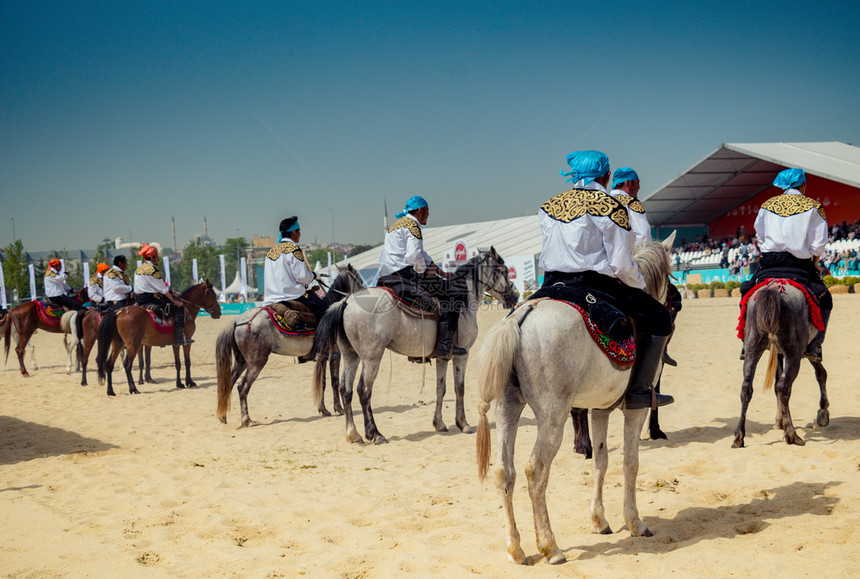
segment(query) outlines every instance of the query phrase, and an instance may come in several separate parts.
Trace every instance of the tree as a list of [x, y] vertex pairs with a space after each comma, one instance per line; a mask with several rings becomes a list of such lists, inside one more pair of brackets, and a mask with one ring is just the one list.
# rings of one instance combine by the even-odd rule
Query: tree
[[19, 239], [14, 242], [5, 248], [5, 259], [3, 262], [5, 284], [8, 291], [7, 300], [11, 305], [17, 289], [17, 295], [18, 301], [27, 299], [29, 295], [29, 276], [27, 260], [23, 247], [23, 242]]
[[210, 279], [216, 286], [220, 285], [220, 262], [218, 257], [221, 252], [214, 247], [202, 245], [199, 239], [194, 239], [184, 250], [182, 260], [176, 264], [173, 282], [174, 288], [180, 291], [193, 283], [192, 275], [193, 271], [193, 260], [197, 258], [198, 266], [198, 275], [201, 280]]
[[112, 262], [108, 263], [107, 250], [114, 247], [114, 242], [107, 238], [104, 238], [102, 242], [97, 247], [96, 253], [90, 266], [90, 270], [94, 272], [98, 263], [105, 263], [112, 266]]
[[[238, 269], [239, 262], [239, 258], [246, 256], [246, 252], [250, 244], [243, 236], [236, 238], [228, 238], [225, 243], [221, 251], [218, 251], [218, 254], [225, 254], [225, 271], [226, 283], [229, 285], [233, 280]], [[220, 273], [220, 264], [218, 270]]]

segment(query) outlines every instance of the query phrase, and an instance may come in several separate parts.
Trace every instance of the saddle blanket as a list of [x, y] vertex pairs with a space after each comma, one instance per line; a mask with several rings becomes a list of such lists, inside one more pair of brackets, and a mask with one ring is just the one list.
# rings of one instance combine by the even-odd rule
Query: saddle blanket
[[426, 309], [420, 306], [423, 304], [428, 307], [425, 300], [413, 298], [409, 295], [400, 296], [394, 288], [385, 286], [377, 286], [377, 288], [386, 291], [395, 301], [402, 311], [408, 314], [418, 317], [437, 319], [439, 307], [432, 309]]
[[[137, 305], [145, 310], [152, 321], [154, 327], [158, 333], [165, 334], [173, 334], [174, 330], [174, 322], [172, 318], [164, 318], [159, 315], [157, 310], [158, 306], [149, 304], [145, 305]], [[189, 314], [186, 311], [186, 322], [191, 319]]]
[[43, 323], [53, 326], [60, 326], [61, 319], [63, 315], [64, 311], [63, 307], [54, 305], [49, 302], [46, 302], [44, 298], [36, 301], [37, 315]]
[[286, 335], [298, 337], [306, 337], [313, 336], [316, 331], [316, 324], [295, 310], [283, 306], [276, 308], [275, 306], [281, 304], [273, 304], [263, 308], [276, 329], [281, 333]]
[[512, 311], [525, 304], [547, 299], [567, 304], [580, 314], [591, 337], [604, 354], [612, 361], [620, 365], [625, 366], [633, 364], [636, 358], [636, 351], [633, 325], [625, 314], [606, 300], [599, 299], [589, 289], [572, 286], [552, 286], [547, 288], [542, 288], [527, 301], [517, 305]]
[[[782, 286], [789, 285], [799, 290], [804, 294], [809, 312], [810, 319], [816, 329], [820, 331], [824, 329], [824, 326], [818, 301], [809, 291], [805, 286], [793, 280], [781, 278], [768, 278], [754, 286], [745, 294], [740, 303], [741, 307], [737, 329], [739, 339], [744, 340], [747, 308], [749, 300], [754, 298], [754, 294], [760, 289], [771, 284], [777, 284]], [[784, 292], [784, 287], [779, 289]]]

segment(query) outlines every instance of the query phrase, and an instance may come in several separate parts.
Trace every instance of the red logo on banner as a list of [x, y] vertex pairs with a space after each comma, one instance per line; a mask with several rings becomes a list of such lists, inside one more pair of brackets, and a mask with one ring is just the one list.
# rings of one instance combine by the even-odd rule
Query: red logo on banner
[[467, 258], [467, 249], [464, 243], [458, 243], [454, 249], [454, 257], [455, 261], [465, 261]]
[[516, 279], [516, 270], [514, 267], [510, 267], [509, 270], [509, 279], [512, 280]]

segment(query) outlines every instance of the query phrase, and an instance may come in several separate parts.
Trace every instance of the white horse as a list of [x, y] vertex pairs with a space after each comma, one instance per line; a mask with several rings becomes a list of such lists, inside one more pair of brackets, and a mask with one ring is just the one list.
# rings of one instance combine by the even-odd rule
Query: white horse
[[[388, 442], [376, 427], [370, 403], [373, 384], [378, 372], [381, 359], [386, 349], [408, 357], [423, 358], [433, 352], [436, 343], [437, 323], [432, 313], [423, 318], [406, 313], [398, 307], [396, 299], [384, 289], [372, 288], [349, 297], [337, 306], [330, 308], [320, 323], [316, 336], [317, 351], [325, 353], [337, 345], [340, 349], [344, 365], [340, 388], [346, 419], [346, 439], [350, 442], [364, 442], [355, 426], [352, 409], [353, 383], [360, 361], [362, 366], [358, 392], [364, 416], [366, 438], [377, 444]], [[466, 283], [468, 297], [466, 306], [459, 316], [456, 346], [470, 348], [477, 338], [477, 310], [485, 292], [503, 302], [506, 307], [512, 307], [519, 297], [508, 277], [508, 268], [492, 246], [457, 269], [451, 283]], [[466, 421], [464, 403], [464, 377], [468, 359], [467, 355], [453, 357], [456, 401], [456, 424], [464, 433], [473, 431]], [[448, 430], [442, 419], [442, 403], [446, 388], [447, 360], [437, 359], [437, 398], [433, 424], [437, 431]], [[322, 365], [318, 360], [314, 380], [315, 399], [318, 404], [322, 397]]]
[[[561, 445], [566, 419], [573, 407], [591, 409], [595, 455], [593, 468], [594, 488], [591, 515], [594, 532], [606, 534], [612, 532], [604, 515], [602, 488], [608, 463], [607, 438], [609, 413], [625, 395], [630, 377], [630, 366], [623, 367], [610, 360], [596, 345], [579, 313], [566, 304], [551, 300], [544, 300], [520, 308], [489, 331], [484, 341], [482, 353], [477, 454], [479, 477], [483, 480], [487, 473], [490, 453], [489, 423], [486, 415], [492, 401], [497, 401], [496, 422], [498, 449], [496, 468], [497, 487], [503, 503], [507, 529], [507, 553], [513, 562], [524, 563], [525, 559], [514, 517], [512, 497], [516, 475], [513, 459], [519, 417], [526, 404], [533, 410], [537, 426], [537, 439], [526, 469], [539, 551], [551, 563], [563, 563], [566, 559], [558, 547], [551, 529], [545, 497], [551, 464]], [[638, 440], [649, 409], [629, 410], [621, 406], [624, 416], [624, 471], [625, 479], [624, 520], [633, 536], [651, 536], [650, 532], [637, 514], [635, 490], [638, 467]], [[674, 234], [662, 243], [653, 242], [639, 248], [634, 258], [645, 278], [647, 291], [659, 301], [664, 301], [671, 266], [668, 251], [674, 239]]]

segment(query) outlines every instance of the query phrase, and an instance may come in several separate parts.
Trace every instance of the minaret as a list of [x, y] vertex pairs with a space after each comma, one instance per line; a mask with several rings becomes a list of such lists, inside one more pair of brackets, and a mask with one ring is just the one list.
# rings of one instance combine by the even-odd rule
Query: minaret
[[204, 237], [208, 238], [208, 230], [206, 217], [204, 214], [204, 226], [203, 233]]
[[176, 250], [176, 244], [175, 223], [174, 217], [172, 214], [171, 218], [172, 238], [172, 250], [175, 254]]

